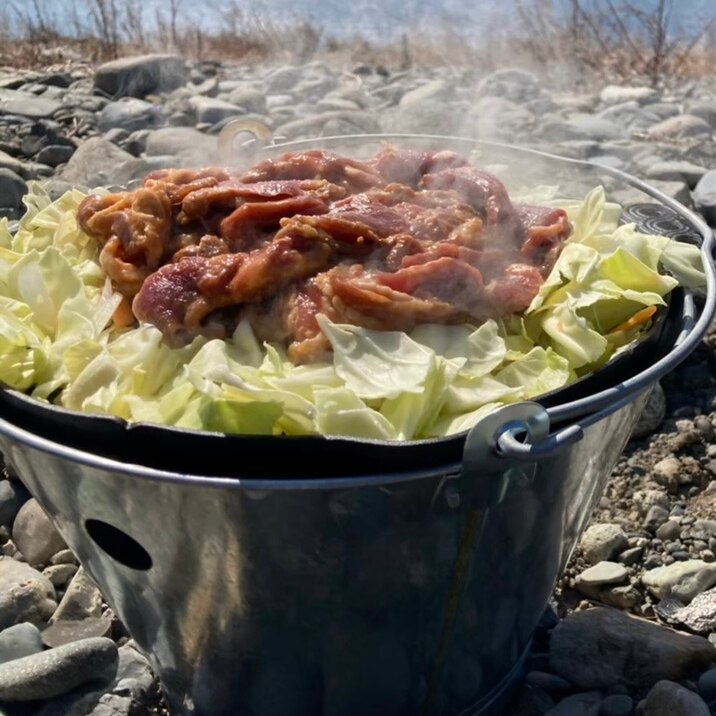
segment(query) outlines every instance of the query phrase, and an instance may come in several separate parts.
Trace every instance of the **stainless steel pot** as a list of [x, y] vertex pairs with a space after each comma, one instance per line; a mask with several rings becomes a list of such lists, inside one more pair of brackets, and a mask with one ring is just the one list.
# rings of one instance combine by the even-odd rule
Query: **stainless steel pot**
[[[712, 234], [699, 218], [640, 182], [614, 171], [520, 150], [453, 139], [418, 137], [399, 141], [476, 149], [527, 175], [537, 160], [559, 168], [563, 181], [605, 181], [642, 190], [665, 215], [701, 244], [708, 284], [701, 309], [688, 294], [672, 340], [646, 369], [627, 371], [619, 381], [600, 385], [590, 395], [547, 408], [534, 402], [511, 405], [491, 414], [460, 439], [460, 456], [437, 465], [388, 470], [378, 456], [363, 473], [346, 476], [340, 463], [325, 465], [320, 442], [299, 457], [282, 441], [264, 444], [285, 452], [283, 472], [266, 478], [255, 451], [249, 461], [238, 451], [217, 477], [147, 466], [142, 453], [108, 457], [100, 451], [59, 443], [20, 415], [0, 420], [0, 445], [8, 461], [41, 504], [157, 670], [172, 708], [187, 716], [341, 716], [491, 713], [518, 674], [533, 632], [554, 585], [580, 535], [655, 381], [687, 356], [701, 340], [716, 310], [716, 279], [711, 258]], [[266, 151], [360, 142], [360, 147], [384, 139], [359, 137], [293, 143]], [[181, 439], [174, 440], [176, 453], [183, 455]]]

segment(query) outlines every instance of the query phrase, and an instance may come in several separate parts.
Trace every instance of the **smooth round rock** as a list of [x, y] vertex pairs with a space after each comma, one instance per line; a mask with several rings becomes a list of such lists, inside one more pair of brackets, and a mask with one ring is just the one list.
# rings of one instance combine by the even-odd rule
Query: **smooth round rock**
[[89, 682], [111, 679], [117, 671], [118, 651], [114, 642], [106, 638], [92, 638], [73, 642], [69, 644], [35, 654], [0, 665], [0, 701], [21, 702], [55, 698]]
[[57, 607], [55, 591], [51, 581], [28, 565], [11, 558], [0, 558], [0, 629], [9, 627], [15, 624], [28, 621], [37, 624], [47, 621], [52, 615]]
[[57, 531], [49, 518], [36, 500], [32, 498], [25, 503], [17, 514], [13, 526], [12, 538], [15, 544], [30, 565], [34, 567], [47, 564], [52, 556], [59, 551], [68, 547]]
[[606, 697], [600, 706], [599, 712], [599, 716], [631, 716], [634, 712], [634, 700], [628, 695], [615, 694]]
[[17, 514], [23, 505], [29, 498], [29, 494], [24, 486], [18, 480], [0, 480], [0, 525], [6, 526], [10, 528]]
[[702, 674], [698, 681], [698, 687], [699, 693], [704, 700], [711, 706], [716, 702], [716, 668], [712, 668]]
[[41, 634], [38, 628], [34, 625], [28, 622], [24, 622], [7, 628], [0, 632], [0, 664], [41, 652], [43, 649]]

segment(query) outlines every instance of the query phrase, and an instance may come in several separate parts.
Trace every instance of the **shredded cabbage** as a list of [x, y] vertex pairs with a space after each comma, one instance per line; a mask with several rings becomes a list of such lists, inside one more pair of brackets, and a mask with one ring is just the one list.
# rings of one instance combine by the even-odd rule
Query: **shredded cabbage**
[[422, 325], [409, 334], [338, 325], [321, 316], [319, 324], [333, 346], [333, 363], [294, 366], [280, 346], [259, 343], [246, 321], [225, 341], [197, 338], [187, 348], [168, 349], [155, 326], [115, 329], [111, 318], [121, 301], [100, 269], [96, 245], [79, 228], [75, 213], [85, 195], [74, 189], [53, 203], [40, 184], [31, 182], [26, 214], [14, 236], [6, 219], [0, 222], [0, 381], [10, 387], [75, 410], [113, 415], [124, 419], [230, 433], [261, 434], [328, 434], [387, 440], [412, 440], [464, 432], [496, 407], [556, 390], [606, 363], [613, 354], [645, 333], [649, 323], [632, 326], [626, 321], [643, 308], [665, 306], [664, 297], [678, 284], [692, 287], [704, 284], [699, 251], [693, 246], [638, 232], [634, 224], [618, 226], [620, 207], [606, 202], [603, 188], [594, 189], [582, 202], [550, 200], [550, 204], [565, 208], [575, 228], [552, 271], [525, 314], [476, 326]]

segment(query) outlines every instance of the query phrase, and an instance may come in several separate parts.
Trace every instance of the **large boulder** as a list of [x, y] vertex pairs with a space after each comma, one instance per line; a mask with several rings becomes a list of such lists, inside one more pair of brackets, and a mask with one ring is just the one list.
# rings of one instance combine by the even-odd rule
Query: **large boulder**
[[181, 86], [187, 81], [188, 71], [184, 59], [174, 55], [153, 54], [141, 56], [122, 58], [101, 65], [95, 73], [94, 84], [96, 88], [114, 97], [136, 97], [141, 98], [151, 93], [168, 92]]
[[661, 680], [679, 680], [704, 670], [716, 657], [716, 648], [703, 638], [679, 633], [644, 620], [631, 617], [615, 609], [599, 608], [574, 613], [561, 622], [551, 633], [549, 652], [549, 663], [552, 671], [581, 689], [603, 689], [618, 685], [630, 688], [649, 688]]

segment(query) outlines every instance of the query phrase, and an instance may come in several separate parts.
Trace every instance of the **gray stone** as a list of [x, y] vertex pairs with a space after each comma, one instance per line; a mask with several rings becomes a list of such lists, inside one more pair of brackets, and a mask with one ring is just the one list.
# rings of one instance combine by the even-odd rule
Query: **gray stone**
[[51, 622], [81, 620], [91, 617], [100, 617], [102, 612], [102, 596], [96, 584], [86, 573], [84, 569], [80, 568], [69, 585], [52, 618]]
[[630, 696], [623, 694], [613, 694], [606, 697], [600, 706], [599, 712], [599, 716], [632, 716], [634, 711], [634, 701]]
[[96, 137], [87, 140], [77, 149], [72, 158], [62, 169], [57, 176], [58, 179], [86, 188], [93, 188], [115, 184], [123, 185], [134, 179], [139, 178], [144, 172], [145, 164], [106, 139]]
[[711, 127], [716, 128], [716, 101], [708, 103], [706, 102], [697, 102], [688, 106], [688, 110], [689, 114], [700, 118], [707, 122]]
[[571, 695], [562, 700], [555, 706], [546, 712], [544, 716], [598, 716], [602, 697], [601, 692], [596, 691]]
[[701, 675], [698, 680], [698, 689], [699, 693], [706, 703], [710, 705], [714, 704], [716, 701], [716, 668], [711, 668]]
[[642, 107], [635, 101], [632, 101], [620, 104], [617, 104], [606, 109], [599, 113], [596, 117], [627, 127], [631, 130], [642, 130], [654, 125], [661, 121], [661, 118], [656, 114]]
[[675, 489], [680, 484], [682, 484], [682, 467], [679, 459], [672, 455], [664, 458], [655, 464], [653, 468], [652, 473], [657, 482], [669, 488]]
[[628, 616], [619, 610], [599, 608], [575, 612], [559, 623], [551, 633], [549, 648], [549, 665], [551, 670], [579, 688], [586, 689], [608, 688], [617, 685], [633, 688], [648, 688], [661, 679], [679, 679], [707, 666], [716, 656], [716, 650], [707, 640], [700, 637], [682, 634], [648, 621]]
[[644, 547], [636, 547], [625, 550], [617, 556], [619, 562], [627, 566], [632, 566], [640, 561], [644, 552]]
[[22, 207], [22, 199], [27, 191], [27, 185], [23, 179], [10, 169], [0, 167], [0, 211], [4, 215], [14, 218], [21, 213]]
[[292, 139], [294, 138], [316, 136], [323, 133], [325, 126], [329, 122], [337, 120], [351, 126], [351, 133], [371, 133], [380, 131], [380, 127], [372, 114], [361, 110], [352, 112], [327, 112], [292, 121], [281, 125], [276, 130], [276, 135]]
[[0, 557], [0, 630], [15, 624], [28, 621], [34, 624], [44, 623], [51, 617], [56, 607], [54, 587], [49, 580], [29, 565], [7, 557]]
[[648, 178], [666, 181], [677, 181], [686, 183], [691, 189], [695, 188], [698, 183], [708, 170], [700, 166], [688, 161], [680, 160], [682, 161], [669, 161], [657, 162], [653, 164], [647, 169], [646, 174]]
[[701, 560], [688, 560], [649, 570], [642, 575], [642, 582], [653, 595], [660, 599], [671, 597], [675, 598], [686, 604], [690, 603], [693, 598], [716, 584], [716, 563], [708, 563]]
[[459, 129], [460, 135], [471, 136], [482, 138], [507, 138], [517, 132], [530, 130], [535, 122], [535, 116], [528, 110], [507, 99], [489, 96], [480, 99], [471, 108], [462, 122]]
[[31, 566], [45, 566], [55, 553], [67, 547], [66, 543], [58, 532], [45, 512], [35, 499], [31, 498], [22, 507], [18, 513], [13, 525], [12, 538], [17, 547]]
[[111, 687], [112, 693], [122, 696], [130, 696], [134, 699], [141, 700], [149, 691], [155, 682], [155, 678], [148, 661], [131, 642], [119, 648], [119, 662], [116, 677]]
[[49, 145], [40, 150], [36, 157], [38, 162], [52, 167], [56, 167], [69, 161], [74, 153], [75, 149], [73, 146], [65, 145]]
[[133, 57], [121, 58], [101, 65], [96, 71], [94, 81], [95, 87], [113, 97], [144, 97], [146, 94], [168, 92], [183, 85], [187, 78], [187, 67], [184, 59], [176, 56], [155, 54]]
[[612, 562], [602, 561], [580, 573], [575, 580], [575, 585], [578, 590], [582, 587], [589, 588], [604, 585], [609, 585], [620, 584], [624, 582], [628, 573], [624, 565]]
[[6, 480], [0, 480], [0, 525], [10, 527], [23, 504], [29, 499], [29, 494], [24, 486], [17, 480]]
[[78, 569], [77, 565], [73, 564], [60, 564], [56, 565], [51, 565], [45, 568], [42, 573], [45, 576], [49, 579], [55, 588], [63, 588], [76, 573]]
[[96, 618], [90, 617], [78, 621], [54, 621], [42, 631], [42, 641], [47, 647], [54, 648], [76, 641], [93, 637], [102, 637], [109, 636], [112, 629], [112, 621], [110, 617], [105, 616]]
[[195, 129], [188, 127], [168, 127], [153, 131], [147, 138], [146, 145], [146, 152], [148, 156], [163, 156], [170, 155], [175, 157], [178, 164], [186, 166], [204, 166], [213, 162], [216, 155], [217, 147], [216, 138], [203, 134]]
[[407, 109], [399, 107], [387, 109], [381, 115], [381, 123], [385, 132], [407, 133], [450, 134], [456, 132], [463, 119], [463, 112], [458, 110], [443, 102], [431, 101], [415, 105]]
[[669, 511], [666, 509], [658, 505], [654, 505], [649, 508], [644, 519], [643, 524], [646, 530], [655, 531], [660, 526], [665, 523], [669, 516]]
[[73, 552], [69, 549], [64, 549], [56, 553], [50, 560], [50, 564], [54, 565], [69, 564], [77, 565], [78, 563], [76, 558]]
[[477, 97], [490, 96], [501, 97], [519, 103], [536, 99], [540, 96], [542, 91], [537, 77], [529, 72], [515, 69], [507, 69], [494, 72], [483, 79], [479, 84], [476, 90]]
[[155, 105], [139, 99], [125, 98], [119, 101], [109, 103], [102, 111], [99, 118], [99, 129], [104, 132], [113, 129], [122, 129], [130, 133], [139, 130], [155, 128], [161, 124], [163, 117], [161, 109]]
[[43, 645], [40, 631], [36, 626], [28, 622], [24, 622], [12, 626], [5, 629], [0, 632], [0, 664], [41, 652], [43, 649]]
[[93, 638], [74, 642], [0, 665], [0, 701], [20, 702], [54, 698], [67, 693], [81, 685], [96, 681], [108, 681], [113, 678], [117, 670], [118, 658], [117, 648], [112, 640], [104, 638]]
[[284, 93], [292, 91], [301, 80], [303, 72], [302, 68], [298, 67], [285, 66], [272, 71], [265, 79], [264, 83], [268, 94]]
[[628, 538], [622, 527], [615, 524], [592, 524], [584, 533], [580, 541], [580, 548], [585, 559], [591, 566], [599, 562], [611, 559], [628, 547]]
[[249, 86], [241, 86], [232, 90], [226, 98], [229, 103], [245, 108], [246, 111], [262, 114], [267, 114], [267, 104], [265, 94], [256, 88]]
[[666, 397], [663, 388], [659, 382], [657, 382], [651, 392], [644, 408], [632, 432], [631, 437], [637, 439], [645, 437], [650, 435], [657, 431], [664, 419], [666, 414]]
[[50, 117], [62, 107], [62, 103], [57, 100], [34, 96], [25, 92], [5, 89], [0, 89], [0, 115], [16, 115], [34, 119], [38, 119]]
[[703, 699], [695, 693], [676, 683], [664, 680], [657, 683], [649, 692], [646, 698], [639, 706], [639, 716], [710, 716], [710, 711]]
[[437, 79], [429, 81], [422, 85], [405, 93], [400, 100], [399, 105], [404, 108], [410, 107], [428, 101], [442, 101], [448, 99], [453, 95], [454, 90], [448, 83], [441, 79]]
[[698, 183], [693, 193], [693, 197], [696, 208], [703, 214], [706, 219], [712, 226], [716, 225], [716, 169], [706, 173]]
[[648, 87], [626, 87], [615, 85], [609, 85], [604, 88], [600, 94], [600, 99], [606, 104], [614, 105], [629, 102], [636, 102], [642, 104], [646, 104], [655, 101], [659, 96], [657, 91]]
[[708, 136], [712, 133], [712, 128], [704, 119], [690, 115], [680, 115], [665, 120], [651, 127], [646, 133], [649, 139], [660, 141], [666, 141]]
[[665, 523], [658, 527], [655, 533], [656, 537], [662, 540], [667, 541], [673, 540], [679, 537], [682, 528], [679, 522], [669, 518]]
[[247, 114], [245, 109], [229, 102], [220, 99], [201, 96], [195, 96], [190, 99], [189, 103], [195, 114], [197, 122], [212, 125], [221, 121]]
[[572, 685], [568, 682], [560, 677], [547, 672], [537, 671], [530, 671], [525, 678], [525, 682], [530, 686], [548, 691], [567, 691], [572, 689]]
[[544, 123], [542, 129], [542, 135], [546, 138], [553, 141], [576, 140], [593, 140], [599, 142], [624, 138], [626, 133], [625, 129], [614, 122], [591, 115], [576, 115], [567, 120], [551, 120]]

